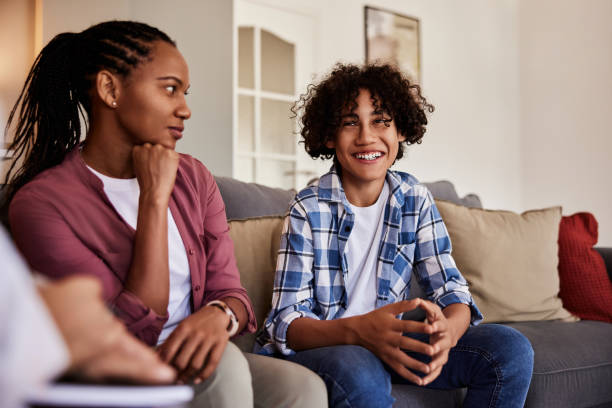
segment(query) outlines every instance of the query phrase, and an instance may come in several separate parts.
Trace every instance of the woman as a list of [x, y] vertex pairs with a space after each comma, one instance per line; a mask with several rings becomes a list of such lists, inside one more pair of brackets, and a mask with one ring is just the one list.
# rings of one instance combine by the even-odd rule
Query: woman
[[[174, 365], [179, 373], [179, 382], [194, 382], [197, 401], [203, 406], [253, 406], [253, 390], [256, 404], [281, 406], [284, 401], [300, 401], [308, 406], [325, 400], [324, 387], [315, 375], [296, 366], [280, 365], [275, 360], [242, 354], [228, 339], [238, 333], [254, 331], [256, 325], [250, 301], [240, 283], [222, 200], [211, 173], [196, 159], [173, 151], [191, 114], [185, 98], [190, 84], [186, 61], [166, 34], [145, 24], [126, 21], [110, 21], [93, 26], [80, 33], [60, 33], [39, 53], [20, 97], [9, 118], [9, 127], [21, 103], [12, 147], [17, 157], [7, 176], [10, 225], [16, 242], [34, 269], [54, 278], [77, 274], [93, 274], [101, 280], [106, 301], [131, 332], [149, 345], [156, 346], [162, 359]], [[79, 144], [81, 137], [80, 112], [88, 123], [85, 141]]]

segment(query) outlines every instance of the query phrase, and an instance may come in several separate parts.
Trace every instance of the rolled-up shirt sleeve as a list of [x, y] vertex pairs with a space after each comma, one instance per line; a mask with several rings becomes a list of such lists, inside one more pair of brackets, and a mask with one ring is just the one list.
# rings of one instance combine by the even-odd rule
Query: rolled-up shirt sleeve
[[415, 262], [415, 271], [418, 282], [429, 299], [443, 309], [453, 303], [463, 303], [470, 307], [471, 317], [470, 321], [472, 325], [476, 325], [482, 321], [483, 317], [473, 300], [466, 281], [459, 271], [451, 254], [452, 249], [450, 237], [431, 194], [427, 191], [419, 211], [419, 220], [416, 233]]
[[229, 234], [229, 228], [226, 218], [225, 206], [216, 183], [211, 173], [205, 170], [206, 182], [205, 197], [201, 197], [206, 203], [206, 212], [204, 216], [204, 239], [207, 259], [206, 270], [206, 278], [203, 305], [211, 301], [229, 297], [237, 298], [244, 306], [248, 316], [248, 321], [243, 332], [254, 333], [257, 327], [256, 319], [251, 302], [245, 289], [242, 287], [234, 253], [234, 245]]
[[306, 216], [306, 212], [299, 202], [292, 205], [288, 216], [285, 218], [278, 255], [272, 301], [272, 309], [265, 323], [265, 329], [275, 346], [277, 351], [285, 355], [290, 355], [296, 353], [287, 345], [287, 331], [292, 322], [296, 319], [304, 317], [320, 319], [313, 311], [314, 304], [314, 281], [313, 266], [314, 254], [311, 228]]
[[123, 321], [130, 332], [149, 345], [154, 345], [169, 315], [159, 315], [151, 308], [147, 306], [136, 296], [123, 288], [123, 284], [119, 277], [106, 265], [104, 261], [82, 242], [75, 234], [59, 212], [43, 197], [31, 191], [20, 191], [10, 204], [9, 217], [12, 235], [18, 247], [28, 261], [32, 269], [52, 279], [56, 279], [79, 274], [96, 276], [103, 285], [103, 298], [119, 319]]

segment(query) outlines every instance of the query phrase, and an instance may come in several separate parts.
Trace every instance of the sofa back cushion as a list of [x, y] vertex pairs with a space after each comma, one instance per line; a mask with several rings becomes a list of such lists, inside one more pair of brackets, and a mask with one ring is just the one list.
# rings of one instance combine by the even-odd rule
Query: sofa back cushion
[[423, 183], [430, 191], [435, 199], [438, 199], [473, 208], [483, 208], [480, 198], [475, 194], [468, 194], [461, 198], [456, 191], [454, 185], [449, 181], [445, 180], [435, 181], [436, 182]]
[[[241, 284], [246, 290], [252, 302], [258, 326], [260, 329], [271, 307], [272, 290], [276, 265], [277, 254], [280, 244], [280, 239], [284, 216], [270, 216], [268, 217], [261, 217], [244, 220], [234, 220], [229, 222], [230, 230], [230, 236], [234, 242], [235, 254], [241, 278]], [[255, 338], [254, 333], [235, 338], [234, 341], [242, 351], [252, 351]]]
[[290, 201], [294, 198], [296, 191], [269, 187], [260, 184], [243, 182], [232, 178], [222, 177], [217, 176], [215, 179], [226, 207], [226, 216], [228, 220], [245, 219], [256, 217], [278, 215], [283, 215], [287, 212]]
[[483, 313], [486, 322], [501, 322], [560, 319], [575, 320], [563, 306], [559, 297], [558, 254], [557, 243], [561, 213], [560, 207], [529, 211], [522, 214], [506, 211], [497, 211], [469, 208], [442, 201], [437, 201], [437, 206], [450, 234], [453, 247], [452, 254], [459, 269], [470, 285], [470, 290], [477, 305]]

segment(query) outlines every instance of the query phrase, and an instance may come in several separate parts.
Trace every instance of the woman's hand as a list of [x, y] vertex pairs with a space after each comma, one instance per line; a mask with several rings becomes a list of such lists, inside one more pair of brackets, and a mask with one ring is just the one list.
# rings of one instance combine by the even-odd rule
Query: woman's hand
[[139, 184], [141, 199], [149, 199], [166, 207], [173, 189], [179, 161], [179, 157], [178, 153], [159, 144], [153, 145], [149, 143], [144, 143], [146, 144], [133, 146], [132, 154], [134, 170]]
[[152, 350], [128, 333], [125, 328], [104, 305], [101, 286], [98, 280], [92, 277], [74, 276], [53, 282], [49, 282], [39, 287], [39, 292], [54, 319], [70, 353], [71, 360], [69, 369], [70, 373], [89, 380], [102, 381], [108, 379], [119, 379], [142, 383], [171, 383], [176, 377], [176, 371], [161, 361]]
[[432, 356], [434, 355], [435, 346], [402, 335], [407, 332], [432, 334], [435, 330], [431, 324], [414, 321], [397, 319], [397, 315], [414, 309], [421, 306], [425, 300], [417, 298], [407, 301], [403, 301], [385, 306], [363, 315], [355, 317], [358, 319], [355, 328], [358, 338], [357, 343], [372, 352], [404, 378], [418, 385], [423, 385], [423, 380], [409, 369], [429, 374], [431, 371], [430, 366], [408, 356], [403, 350], [408, 350]]
[[218, 364], [229, 339], [227, 328], [229, 324], [229, 317], [219, 308], [212, 306], [206, 306], [182, 321], [163, 344], [157, 350], [162, 360], [173, 365], [179, 372], [178, 382], [187, 383], [191, 378], [197, 384], [209, 377], [214, 371]]

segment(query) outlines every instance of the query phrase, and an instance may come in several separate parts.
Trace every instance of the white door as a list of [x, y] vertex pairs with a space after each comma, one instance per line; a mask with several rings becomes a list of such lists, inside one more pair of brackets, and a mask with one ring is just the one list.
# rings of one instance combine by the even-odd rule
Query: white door
[[298, 145], [297, 122], [291, 110], [292, 105], [312, 80], [314, 69], [314, 39], [316, 22], [314, 17], [287, 9], [245, 0], [236, 0], [235, 5], [235, 41], [237, 66], [235, 78], [234, 129], [234, 178], [248, 182], [255, 182], [275, 187], [300, 189], [312, 178], [320, 175], [321, 164], [315, 162], [306, 154], [302, 144]]

